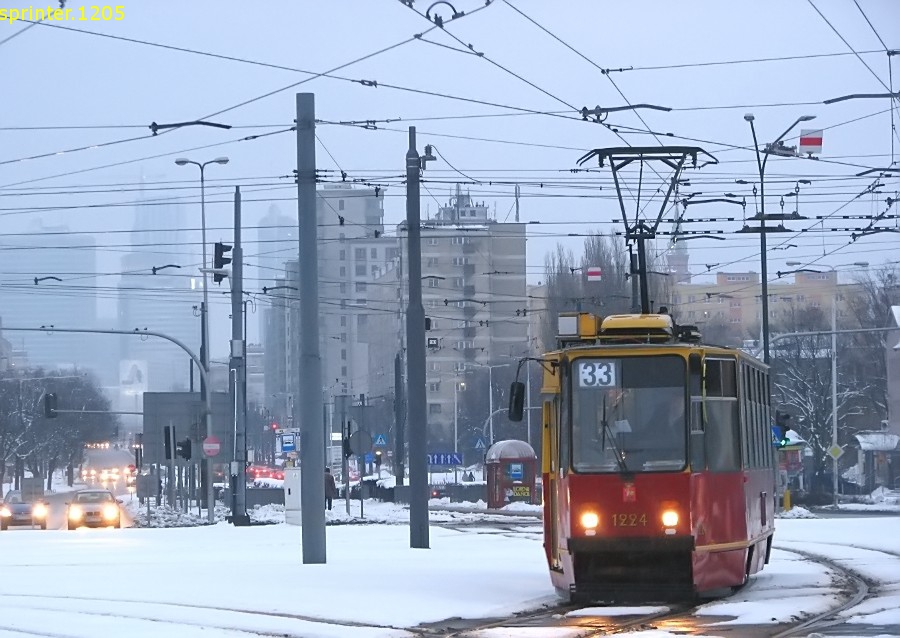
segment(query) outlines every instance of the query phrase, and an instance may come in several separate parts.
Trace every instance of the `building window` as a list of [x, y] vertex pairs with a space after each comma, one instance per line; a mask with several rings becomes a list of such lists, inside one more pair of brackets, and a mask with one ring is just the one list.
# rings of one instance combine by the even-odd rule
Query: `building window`
[[468, 243], [467, 238], [465, 237], [459, 236], [455, 236], [457, 237], [451, 237], [451, 242], [449, 243], [456, 245], [460, 245]]
[[466, 364], [463, 362], [456, 362], [454, 366], [454, 370], [457, 372], [461, 372], [466, 370]]
[[459, 350], [463, 350], [469, 348], [474, 348], [475, 344], [474, 340], [464, 340], [456, 342], [456, 348]]
[[390, 261], [398, 257], [400, 251], [396, 248], [386, 248], [386, 260]]
[[427, 243], [431, 246], [435, 246], [439, 244], [439, 239], [435, 237], [430, 237], [432, 238], [429, 238]]
[[741, 300], [731, 300], [729, 306], [733, 308], [736, 307], [741, 307]]
[[442, 408], [441, 404], [437, 403], [430, 403], [429, 406], [429, 414], [439, 414], [442, 412]]
[[354, 252], [355, 258], [358, 261], [366, 261], [366, 248], [356, 248]]
[[438, 265], [439, 261], [437, 257], [428, 257], [427, 260], [426, 265], [430, 267], [433, 267]]
[[750, 281], [751, 278], [750, 275], [727, 275], [726, 278], [727, 281], [731, 282]]
[[339, 290], [341, 294], [345, 294], [347, 290], [346, 291], [347, 287], [346, 283], [343, 283], [343, 282], [339, 284]]
[[341, 387], [342, 385], [342, 391], [345, 395], [348, 391], [348, 385], [346, 382], [342, 382]]
[[694, 295], [689, 295], [688, 298], [688, 303], [694, 303], [696, 299]]
[[345, 349], [341, 349], [341, 359], [345, 361], [347, 360], [347, 350]]
[[355, 267], [355, 274], [358, 276], [366, 276], [366, 265], [364, 264], [357, 264]]
[[340, 233], [339, 236], [339, 240], [340, 242], [344, 242], [346, 239], [345, 233]]
[[428, 302], [428, 307], [433, 308], [438, 307], [439, 305], [439, 300], [435, 299], [429, 299]]
[[439, 392], [440, 390], [440, 382], [431, 382], [433, 383], [429, 383], [429, 391], [432, 392]]
[[469, 258], [465, 257], [454, 257], [452, 260], [452, 264], [455, 265], [459, 266], [464, 265], [468, 265], [469, 263]]
[[356, 282], [355, 285], [355, 289], [356, 293], [365, 292], [367, 288], [367, 283], [365, 282]]
[[459, 277], [453, 279], [453, 286], [458, 288], [462, 288], [464, 286], [464, 282], [463, 278]]
[[740, 317], [732, 317], [731, 319], [730, 317], [729, 323], [734, 324], [740, 324], [742, 321]]
[[342, 366], [341, 369], [341, 376], [346, 377], [348, 373], [348, 369], [347, 366]]
[[695, 313], [694, 311], [690, 311], [687, 313], [689, 319], [694, 319], [695, 317]]
[[440, 370], [440, 362], [433, 361], [429, 363], [429, 371], [434, 372], [439, 372]]
[[357, 328], [361, 331], [367, 328], [367, 323], [368, 315], [364, 314], [360, 314], [357, 319]]
[[347, 341], [347, 333], [341, 333], [340, 337], [340, 341], [343, 343], [346, 343]]
[[432, 318], [430, 326], [432, 330], [437, 329], [438, 329], [439, 325], [439, 323], [438, 319], [436, 319]]
[[338, 202], [338, 210], [343, 211], [345, 208], [345, 201], [344, 199], [340, 199]]
[[371, 266], [371, 275], [372, 277], [376, 277], [380, 275], [380, 271], [381, 271], [380, 267], [376, 265], [372, 265], [374, 266]]
[[370, 258], [373, 259], [377, 259], [377, 248], [371, 248], [370, 251]]
[[356, 300], [356, 304], [361, 306], [365, 306], [367, 303], [367, 299], [363, 298], [357, 298]]
[[433, 288], [438, 288], [439, 286], [439, 280], [433, 277], [431, 277], [427, 279], [428, 283], [428, 287]]
[[347, 325], [347, 316], [343, 315], [340, 318], [340, 326], [342, 327], [346, 327]]
[[340, 275], [341, 277], [345, 277], [346, 275], [346, 268], [345, 266], [341, 266], [339, 270]]

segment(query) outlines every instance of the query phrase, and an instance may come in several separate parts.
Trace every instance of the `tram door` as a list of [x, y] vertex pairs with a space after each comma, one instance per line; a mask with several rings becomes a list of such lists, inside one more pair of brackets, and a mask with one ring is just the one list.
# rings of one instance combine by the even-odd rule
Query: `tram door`
[[559, 453], [558, 396], [551, 401], [544, 401], [542, 413], [543, 433], [542, 472], [547, 482], [545, 494], [547, 499], [544, 510], [545, 514], [546, 538], [548, 545], [548, 556], [551, 569], [562, 570], [559, 555], [559, 499], [558, 495], [559, 487]]

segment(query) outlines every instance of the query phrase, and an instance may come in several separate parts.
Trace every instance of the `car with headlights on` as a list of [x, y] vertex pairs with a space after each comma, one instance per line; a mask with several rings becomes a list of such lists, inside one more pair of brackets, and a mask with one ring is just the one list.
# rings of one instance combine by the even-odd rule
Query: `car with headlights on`
[[40, 500], [32, 500], [28, 498], [19, 490], [13, 490], [8, 492], [0, 505], [0, 530], [6, 530], [12, 526], [28, 526], [33, 527], [37, 526], [45, 530], [47, 526], [47, 518], [49, 511], [46, 503]]
[[66, 514], [67, 526], [70, 531], [82, 527], [121, 527], [121, 513], [118, 501], [109, 490], [90, 489], [77, 492], [67, 505]]

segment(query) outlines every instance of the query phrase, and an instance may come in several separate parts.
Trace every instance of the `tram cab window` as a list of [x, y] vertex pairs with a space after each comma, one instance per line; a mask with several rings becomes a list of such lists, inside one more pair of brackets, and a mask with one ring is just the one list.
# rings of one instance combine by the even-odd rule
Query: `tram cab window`
[[706, 445], [708, 469], [714, 472], [738, 471], [741, 467], [741, 460], [739, 426], [739, 407], [737, 399], [736, 359], [713, 359], [707, 358], [705, 375]]
[[571, 393], [571, 450], [572, 468], [577, 472], [632, 472], [679, 471], [685, 467], [687, 454], [687, 375], [685, 359], [674, 356], [599, 358], [580, 358], [573, 361], [570, 368], [570, 380], [566, 385]]

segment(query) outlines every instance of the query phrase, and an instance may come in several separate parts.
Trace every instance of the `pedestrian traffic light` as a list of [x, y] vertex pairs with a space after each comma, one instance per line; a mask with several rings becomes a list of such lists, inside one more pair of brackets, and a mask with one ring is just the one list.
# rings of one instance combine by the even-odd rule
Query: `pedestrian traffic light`
[[781, 448], [785, 447], [790, 444], [790, 440], [788, 434], [791, 430], [790, 423], [791, 415], [783, 411], [776, 410], [775, 415], [775, 424], [772, 428], [773, 432], [773, 443], [776, 447]]
[[[228, 246], [221, 242], [216, 242], [214, 249], [214, 268], [219, 269], [223, 268], [228, 264], [232, 262], [232, 259], [224, 256], [224, 254], [232, 250], [232, 246]], [[213, 278], [215, 283], [220, 284], [225, 277], [225, 274], [214, 273]]]
[[190, 438], [184, 440], [177, 443], [176, 448], [176, 454], [185, 460], [190, 460], [192, 455], [192, 444]]
[[380, 470], [380, 469], [382, 462], [382, 451], [380, 450], [376, 450], [374, 454], [374, 462], [377, 469]]
[[57, 409], [57, 395], [54, 393], [48, 393], [44, 395], [44, 414], [45, 418], [55, 418], [58, 416], [56, 411]]

